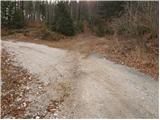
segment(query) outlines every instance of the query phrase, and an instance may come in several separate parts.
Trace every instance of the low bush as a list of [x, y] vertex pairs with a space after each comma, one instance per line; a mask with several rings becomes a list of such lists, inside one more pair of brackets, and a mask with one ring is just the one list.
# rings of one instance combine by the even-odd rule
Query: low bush
[[102, 37], [105, 35], [105, 30], [104, 26], [98, 25], [95, 27], [95, 32], [97, 36]]
[[96, 34], [97, 36], [102, 37], [105, 35], [105, 21], [102, 19], [97, 18], [93, 18], [89, 20], [89, 26], [90, 30]]
[[47, 40], [51, 40], [56, 41], [64, 38], [64, 36], [58, 33], [51, 31], [48, 29], [43, 29], [38, 32], [40, 33], [36, 35], [38, 35], [40, 39]]
[[77, 21], [79, 22], [74, 22], [74, 27], [76, 32], [79, 33], [83, 32], [84, 30], [84, 26], [82, 21]]
[[113, 35], [114, 33], [114, 31], [112, 27], [108, 25], [105, 27], [105, 34], [108, 34], [111, 35], [109, 34]]

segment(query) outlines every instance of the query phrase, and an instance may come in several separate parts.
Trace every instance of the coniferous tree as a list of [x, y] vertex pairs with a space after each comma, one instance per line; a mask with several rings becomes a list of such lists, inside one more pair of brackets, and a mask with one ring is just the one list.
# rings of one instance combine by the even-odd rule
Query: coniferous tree
[[73, 21], [68, 10], [69, 9], [67, 3], [63, 2], [60, 2], [56, 5], [55, 12], [53, 27], [53, 31], [54, 30], [61, 33], [65, 35], [71, 36], [75, 34], [74, 25], [73, 26]]
[[1, 4], [1, 16], [2, 14], [1, 18], [2, 22], [2, 26], [4, 26], [10, 28], [22, 28], [24, 25], [24, 21], [22, 11], [24, 9], [19, 8], [19, 9], [16, 8], [16, 4], [15, 3], [17, 2], [9, 1], [5, 2], [7, 1], [2, 1]]

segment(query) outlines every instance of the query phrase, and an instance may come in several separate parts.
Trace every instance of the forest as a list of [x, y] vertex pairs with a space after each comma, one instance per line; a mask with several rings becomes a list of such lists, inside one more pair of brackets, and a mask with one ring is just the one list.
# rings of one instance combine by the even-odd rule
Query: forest
[[[154, 76], [158, 76], [157, 67], [158, 61], [154, 59], [158, 57], [158, 50], [159, 42], [158, 44], [159, 22], [159, 5], [158, 1], [94, 1], [49, 1], [1, 1], [1, 35], [3, 36], [16, 35], [16, 33], [22, 33], [24, 37], [28, 37], [29, 40], [34, 39], [47, 40], [52, 41], [65, 40], [66, 37], [72, 36], [76, 36], [82, 34], [86, 34], [104, 38], [105, 37], [107, 38], [112, 37], [109, 42], [117, 43], [118, 45], [111, 48], [112, 50], [104, 50], [104, 52], [112, 51], [116, 56], [108, 58], [118, 59], [123, 63], [135, 67], [141, 70], [151, 74]], [[146, 53], [149, 53], [150, 59], [152, 59], [147, 62], [142, 62], [148, 57], [139, 57], [142, 56], [146, 56]], [[134, 51], [136, 55], [128, 56], [125, 54], [130, 54], [130, 52]], [[103, 49], [103, 46], [98, 46], [98, 49]], [[136, 59], [134, 62], [132, 58]], [[122, 61], [122, 56], [124, 58]], [[152, 64], [150, 66], [151, 60]]]
[[136, 36], [142, 36], [147, 33], [150, 34], [150, 37], [158, 37], [158, 2], [154, 1], [155, 2], [141, 2], [143, 1], [135, 2], [125, 2], [121, 1], [117, 2], [111, 1], [91, 1], [93, 2], [85, 1], [78, 1], [80, 2], [74, 1], [69, 2], [60, 1], [62, 2], [54, 1], [1, 1], [1, 13], [2, 27], [12, 28], [17, 29], [24, 28], [27, 24], [35, 22], [40, 22], [45, 24], [49, 30], [55, 31], [63, 34], [71, 36], [77, 34], [75, 33], [83, 32], [84, 26], [84, 21], [86, 21], [89, 28], [95, 33], [99, 36], [103, 36], [106, 34], [120, 34]]
[[4, 1], [1, 1], [1, 74], [0, 86], [1, 88], [1, 118], [6, 119], [54, 119], [59, 118], [63, 119], [84, 118], [126, 119], [140, 118], [155, 119], [159, 119], [159, 28], [159, 1], [123, 1], [75, 0], [37, 0], [32, 0], [26, 1], [20, 0]]

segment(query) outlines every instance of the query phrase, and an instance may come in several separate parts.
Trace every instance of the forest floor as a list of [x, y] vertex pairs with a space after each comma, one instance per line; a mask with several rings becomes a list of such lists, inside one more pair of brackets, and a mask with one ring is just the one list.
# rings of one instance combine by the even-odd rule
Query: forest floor
[[[21, 34], [14, 37], [13, 35], [2, 39], [2, 104], [2, 118], [158, 118], [158, 81], [153, 79], [152, 77], [136, 70], [123, 65], [117, 64], [106, 59], [105, 52], [110, 49], [109, 44], [105, 44], [106, 38], [99, 38], [85, 34], [82, 34], [72, 38], [66, 38], [62, 40], [52, 42], [48, 41], [34, 39], [26, 40], [29, 39]], [[102, 52], [103, 54], [98, 54]], [[106, 50], [102, 49], [106, 48]]]
[[137, 39], [131, 38], [122, 37], [120, 36], [116, 37], [112, 35], [103, 37], [98, 37], [89, 33], [84, 33], [77, 35], [73, 37], [66, 37], [55, 35], [54, 36], [60, 40], [54, 40], [49, 37], [49, 39], [48, 40], [42, 39], [38, 36], [44, 36], [42, 35], [46, 33], [44, 31], [40, 29], [38, 32], [34, 32], [34, 29], [29, 29], [30, 33], [27, 34], [22, 32], [7, 36], [1, 38], [4, 39], [13, 39], [18, 41], [29, 42], [46, 45], [50, 47], [66, 49], [70, 50], [77, 51], [83, 54], [88, 55], [91, 53], [98, 53], [105, 57], [106, 58], [119, 64], [123, 64], [136, 69], [144, 73], [151, 75], [154, 79], [158, 80], [159, 70], [159, 62], [158, 58], [159, 54], [158, 40], [157, 42], [152, 42], [156, 40], [147, 40], [145, 44], [139, 44]]

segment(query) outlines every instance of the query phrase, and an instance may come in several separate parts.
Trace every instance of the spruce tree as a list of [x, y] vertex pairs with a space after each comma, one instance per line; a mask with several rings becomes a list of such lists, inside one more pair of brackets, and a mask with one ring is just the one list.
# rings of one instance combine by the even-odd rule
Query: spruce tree
[[56, 6], [55, 11], [55, 16], [53, 24], [53, 30], [54, 30], [65, 35], [71, 36], [75, 34], [75, 32], [72, 18], [71, 17], [68, 10], [68, 6], [66, 2], [61, 2], [63, 1], [59, 2]]

